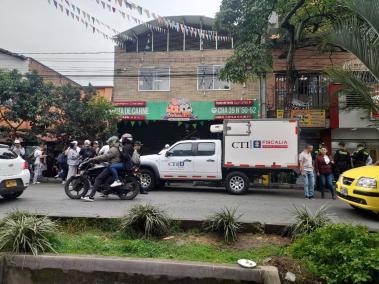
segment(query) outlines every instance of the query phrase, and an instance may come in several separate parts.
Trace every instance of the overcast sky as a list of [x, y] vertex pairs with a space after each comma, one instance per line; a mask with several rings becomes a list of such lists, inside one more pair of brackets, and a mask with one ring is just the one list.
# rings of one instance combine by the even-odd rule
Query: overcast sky
[[[110, 40], [106, 40], [103, 36], [93, 32], [80, 22], [69, 17], [54, 6], [53, 1], [49, 5], [48, 0], [0, 0], [0, 47], [18, 53], [35, 58], [50, 67], [64, 74], [79, 74], [83, 75], [94, 74], [108, 74], [110, 78], [72, 78], [83, 84], [90, 82], [94, 85], [112, 85], [113, 63], [113, 54], [85, 55], [63, 55], [31, 54], [29, 53], [68, 52], [112, 52], [115, 44]], [[162, 16], [183, 15], [201, 15], [213, 17], [219, 9], [222, 0], [133, 0], [134, 3]], [[114, 13], [102, 8], [95, 0], [66, 0], [71, 4], [96, 17], [101, 21], [118, 31], [123, 31], [136, 25], [134, 21], [124, 20], [120, 13]], [[132, 12], [123, 5], [121, 9], [132, 16], [145, 20], [137, 12]], [[95, 25], [100, 29], [112, 35], [103, 25]], [[102, 0], [116, 7], [115, 0]], [[66, 8], [65, 0], [55, 0]]]

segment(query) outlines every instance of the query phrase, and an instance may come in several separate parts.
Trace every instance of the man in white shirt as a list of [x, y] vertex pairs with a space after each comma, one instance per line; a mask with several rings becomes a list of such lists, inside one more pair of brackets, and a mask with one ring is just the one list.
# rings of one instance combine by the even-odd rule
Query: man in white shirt
[[313, 162], [312, 157], [313, 146], [311, 145], [307, 145], [304, 150], [299, 156], [300, 170], [304, 178], [304, 190], [305, 198], [308, 199], [313, 199], [314, 197], [314, 187], [315, 179]]
[[34, 171], [33, 184], [39, 184], [38, 179], [42, 176], [42, 172], [45, 164], [45, 160], [46, 154], [45, 156], [43, 152], [44, 146], [42, 143], [34, 152], [35, 161], [34, 164], [35, 168]]
[[20, 140], [16, 139], [14, 142], [14, 147], [12, 147], [13, 152], [14, 152], [19, 156], [23, 157], [25, 154], [25, 149], [22, 147], [21, 142]]

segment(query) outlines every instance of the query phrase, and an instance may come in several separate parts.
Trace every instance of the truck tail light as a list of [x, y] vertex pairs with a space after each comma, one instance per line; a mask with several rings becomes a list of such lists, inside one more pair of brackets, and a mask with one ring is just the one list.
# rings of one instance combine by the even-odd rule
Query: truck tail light
[[22, 170], [24, 170], [29, 169], [29, 163], [28, 162], [24, 162], [23, 165]]

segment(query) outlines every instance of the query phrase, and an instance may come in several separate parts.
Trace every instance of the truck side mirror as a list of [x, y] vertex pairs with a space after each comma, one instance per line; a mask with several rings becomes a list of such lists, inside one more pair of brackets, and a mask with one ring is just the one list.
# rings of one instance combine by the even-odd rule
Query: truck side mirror
[[167, 151], [165, 154], [166, 157], [168, 157], [172, 156], [172, 152]]

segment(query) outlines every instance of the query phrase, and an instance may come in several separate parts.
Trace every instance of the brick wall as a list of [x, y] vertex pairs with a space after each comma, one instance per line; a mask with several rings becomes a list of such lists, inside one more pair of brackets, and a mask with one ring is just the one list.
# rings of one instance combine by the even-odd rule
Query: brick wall
[[[115, 102], [133, 100], [158, 101], [167, 101], [173, 98], [186, 98], [192, 101], [236, 100], [241, 99], [255, 99], [259, 97], [259, 83], [254, 81], [248, 83], [244, 86], [239, 84], [232, 84], [230, 90], [201, 91], [197, 89], [197, 67], [201, 65], [223, 65], [228, 57], [232, 56], [233, 50], [177, 51], [171, 52], [126, 53], [116, 47], [115, 60], [115, 71], [113, 99]], [[142, 67], [170, 67], [170, 74], [182, 74], [179, 76], [172, 75], [170, 79], [170, 91], [138, 91], [138, 70]]]
[[[356, 58], [353, 55], [347, 52], [322, 53], [314, 48], [304, 48], [296, 51], [294, 60], [294, 64], [296, 68], [299, 72], [310, 73], [316, 73], [323, 72], [326, 68], [334, 66], [341, 66], [345, 63]], [[283, 50], [273, 50], [273, 73], [268, 74], [267, 79], [267, 104], [270, 106], [275, 106], [275, 73], [286, 73], [286, 62], [285, 55]]]
[[80, 87], [80, 85], [67, 77], [50, 68], [35, 60], [31, 58], [29, 60], [29, 71], [36, 71], [39, 75], [43, 77], [45, 82], [50, 82], [57, 86], [66, 85], [64, 84], [69, 84]]

